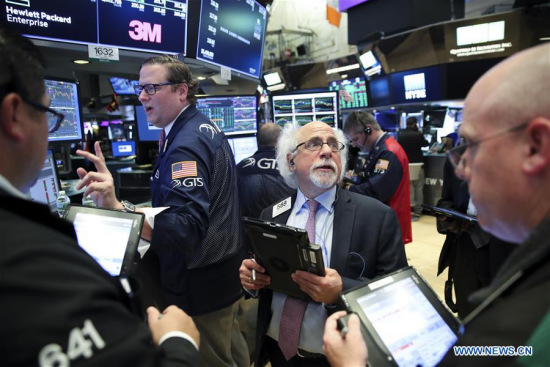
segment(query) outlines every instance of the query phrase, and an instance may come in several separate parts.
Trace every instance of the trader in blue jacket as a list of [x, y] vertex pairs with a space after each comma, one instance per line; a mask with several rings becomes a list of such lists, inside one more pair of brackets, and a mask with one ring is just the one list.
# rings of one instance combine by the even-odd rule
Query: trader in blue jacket
[[[241, 238], [241, 216], [237, 186], [237, 178], [233, 155], [226, 138], [218, 126], [195, 107], [198, 84], [187, 65], [171, 56], [158, 56], [147, 59], [141, 66], [139, 84], [135, 88], [150, 123], [162, 129], [159, 156], [154, 165], [151, 178], [152, 208], [145, 211], [146, 219], [141, 236], [151, 241], [150, 248], [158, 258], [160, 269], [160, 280], [165, 301], [176, 304], [192, 316], [201, 334], [201, 355], [208, 366], [245, 366], [250, 364], [246, 343], [240, 332], [237, 316], [239, 300], [243, 297], [237, 270], [246, 254]], [[96, 164], [97, 172], [78, 171], [81, 181], [76, 188], [86, 187], [85, 195], [90, 194], [97, 204], [108, 208], [134, 210], [130, 204], [118, 201], [115, 195], [112, 178], [105, 165], [99, 144], [95, 146], [97, 155], [81, 151], [77, 152]]]

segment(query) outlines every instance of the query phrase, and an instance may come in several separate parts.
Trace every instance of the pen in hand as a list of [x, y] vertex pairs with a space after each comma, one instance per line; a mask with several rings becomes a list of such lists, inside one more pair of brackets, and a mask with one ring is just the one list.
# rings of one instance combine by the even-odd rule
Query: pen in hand
[[[256, 270], [254, 269], [252, 269], [252, 280], [253, 282], [256, 281]], [[255, 262], [256, 262], [254, 258], [251, 259]]]

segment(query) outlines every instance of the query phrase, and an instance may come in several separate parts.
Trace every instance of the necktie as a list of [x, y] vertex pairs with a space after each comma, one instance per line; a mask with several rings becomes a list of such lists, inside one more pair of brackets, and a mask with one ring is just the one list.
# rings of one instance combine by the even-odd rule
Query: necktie
[[[290, 297], [287, 297], [284, 306], [281, 318], [278, 340], [279, 346], [287, 361], [296, 355], [298, 346], [301, 327], [305, 311], [307, 307], [307, 302], [305, 301]], [[315, 217], [319, 203], [314, 200], [308, 200], [307, 202], [309, 213], [305, 228], [308, 234], [310, 243], [315, 243]]]
[[159, 155], [163, 152], [164, 148], [165, 140], [165, 131], [163, 128], [162, 130], [159, 137]]

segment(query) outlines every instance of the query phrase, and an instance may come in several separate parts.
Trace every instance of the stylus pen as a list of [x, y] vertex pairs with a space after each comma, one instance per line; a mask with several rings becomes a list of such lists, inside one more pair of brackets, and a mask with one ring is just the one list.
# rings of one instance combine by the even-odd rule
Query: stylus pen
[[[252, 269], [252, 281], [256, 281], [256, 270], [254, 269]], [[254, 258], [251, 259], [255, 262], [256, 262]]]

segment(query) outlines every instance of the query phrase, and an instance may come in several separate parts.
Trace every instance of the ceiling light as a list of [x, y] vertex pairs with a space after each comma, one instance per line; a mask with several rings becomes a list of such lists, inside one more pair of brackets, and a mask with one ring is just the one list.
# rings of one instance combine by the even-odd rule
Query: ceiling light
[[361, 66], [357, 63], [356, 64], [348, 65], [336, 68], [326, 70], [326, 74], [337, 73], [350, 70], [357, 69]]
[[198, 76], [197, 79], [200, 80], [204, 80], [207, 78], [204, 76]]
[[90, 62], [89, 60], [79, 59], [73, 59], [72, 62], [76, 64], [83, 65], [85, 64], [89, 64]]

